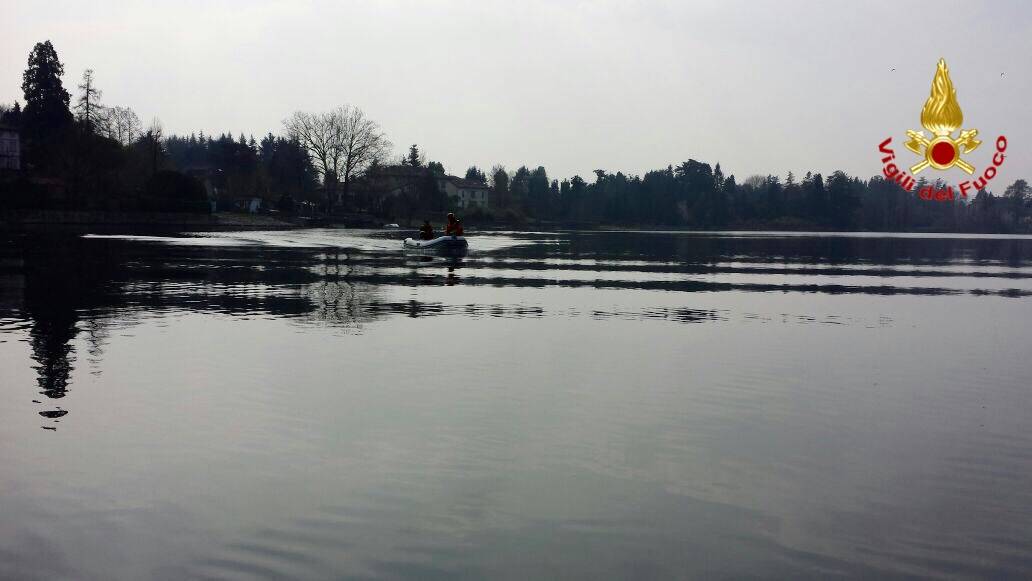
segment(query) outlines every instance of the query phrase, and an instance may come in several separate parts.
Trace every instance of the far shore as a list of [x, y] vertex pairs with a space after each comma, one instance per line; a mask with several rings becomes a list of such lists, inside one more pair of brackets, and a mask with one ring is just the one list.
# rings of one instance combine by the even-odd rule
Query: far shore
[[126, 212], [47, 210], [0, 213], [0, 230], [36, 232], [112, 231], [156, 231], [181, 230], [188, 231], [219, 230], [285, 230], [308, 227], [303, 219], [281, 219], [270, 215], [235, 213], [200, 214], [165, 212]]
[[[0, 232], [73, 234], [80, 233], [97, 233], [142, 234], [164, 232], [243, 231], [281, 231], [311, 228], [377, 229], [393, 223], [400, 223], [399, 231], [413, 231], [417, 226], [400, 221], [381, 222], [366, 214], [356, 214], [312, 217], [228, 212], [201, 214], [166, 212], [130, 212], [47, 210], [25, 211], [0, 213]], [[720, 229], [679, 228], [674, 226], [650, 224], [609, 224], [601, 223], [536, 221], [532, 220], [510, 223], [500, 221], [467, 219], [466, 229], [472, 232], [525, 230], [548, 231], [704, 232], [714, 231], [747, 232], [825, 233], [840, 232], [860, 233], [965, 234], [979, 234], [984, 232], [969, 232], [912, 229], [907, 231], [849, 230], [835, 230], [813, 224], [757, 223], [730, 224]]]

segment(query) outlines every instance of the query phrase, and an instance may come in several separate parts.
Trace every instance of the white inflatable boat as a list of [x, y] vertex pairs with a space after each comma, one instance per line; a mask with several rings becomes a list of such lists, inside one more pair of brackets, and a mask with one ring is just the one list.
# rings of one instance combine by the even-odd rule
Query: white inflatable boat
[[462, 236], [442, 236], [429, 240], [422, 240], [411, 238], [406, 238], [403, 243], [406, 248], [426, 250], [464, 250], [468, 248], [468, 241]]

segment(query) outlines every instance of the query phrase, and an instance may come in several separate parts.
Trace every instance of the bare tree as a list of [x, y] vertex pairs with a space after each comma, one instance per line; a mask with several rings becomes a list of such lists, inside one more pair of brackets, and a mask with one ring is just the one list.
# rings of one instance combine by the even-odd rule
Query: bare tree
[[370, 166], [380, 163], [389, 155], [392, 145], [377, 123], [367, 118], [362, 110], [355, 107], [343, 107], [338, 110], [343, 116], [343, 153], [344, 157], [343, 170], [343, 181], [346, 195], [348, 194], [352, 180], [366, 171]]
[[288, 134], [299, 141], [308, 153], [322, 178], [327, 192], [328, 204], [332, 206], [338, 183], [343, 180], [345, 195], [349, 191], [351, 182], [375, 162], [382, 161], [389, 152], [391, 145], [377, 123], [367, 118], [359, 108], [348, 106], [342, 106], [325, 113], [295, 112], [291, 117], [283, 122]]
[[102, 92], [97, 89], [93, 69], [86, 69], [83, 73], [82, 82], [78, 87], [82, 92], [75, 107], [77, 118], [84, 123], [86, 130], [91, 133], [103, 131], [106, 118], [104, 112], [105, 108], [101, 103]]
[[335, 181], [342, 156], [341, 145], [332, 115], [324, 113], [312, 113], [297, 111], [288, 119], [283, 122], [284, 126], [291, 138], [296, 139], [307, 151], [327, 188], [331, 186], [331, 181]]
[[131, 145], [137, 136], [141, 133], [142, 125], [137, 115], [131, 108], [116, 106], [108, 109], [106, 129], [106, 136], [112, 139], [119, 141], [122, 145], [127, 146]]
[[150, 126], [147, 131], [141, 138], [147, 141], [147, 146], [150, 151], [152, 164], [151, 165], [151, 175], [157, 173], [159, 166], [159, 162], [163, 153], [162, 149], [163, 129], [160, 119], [154, 117]]

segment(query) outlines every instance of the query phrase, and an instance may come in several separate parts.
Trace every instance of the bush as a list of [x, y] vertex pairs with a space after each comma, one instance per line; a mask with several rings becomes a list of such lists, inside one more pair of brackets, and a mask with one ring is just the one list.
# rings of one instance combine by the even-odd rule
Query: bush
[[32, 182], [23, 176], [12, 177], [0, 176], [0, 211], [35, 209], [46, 209], [49, 196], [46, 188]]
[[289, 194], [283, 194], [279, 199], [277, 203], [277, 209], [282, 213], [288, 215], [293, 215], [296, 210], [296, 203], [293, 197]]
[[179, 172], [168, 170], [162, 170], [155, 173], [147, 182], [145, 186], [145, 193], [148, 200], [149, 209], [163, 211], [201, 213], [210, 213], [210, 208], [206, 191], [203, 184], [194, 177]]

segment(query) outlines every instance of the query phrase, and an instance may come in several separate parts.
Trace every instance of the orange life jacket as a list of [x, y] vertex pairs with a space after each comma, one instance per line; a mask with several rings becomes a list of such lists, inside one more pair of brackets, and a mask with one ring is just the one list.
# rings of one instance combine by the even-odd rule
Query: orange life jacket
[[463, 236], [463, 229], [460, 221], [456, 219], [455, 221], [447, 224], [445, 232], [447, 236]]

